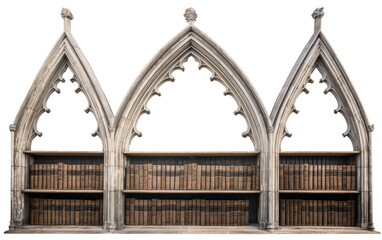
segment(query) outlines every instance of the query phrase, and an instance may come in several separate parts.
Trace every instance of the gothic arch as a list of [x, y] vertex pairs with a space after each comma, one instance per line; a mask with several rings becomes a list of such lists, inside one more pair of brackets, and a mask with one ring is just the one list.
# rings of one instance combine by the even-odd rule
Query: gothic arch
[[[46, 112], [50, 112], [47, 103], [49, 96], [55, 92], [60, 93], [60, 89], [57, 87], [57, 83], [65, 81], [62, 76], [68, 67], [74, 75], [69, 81], [77, 82], [78, 86], [76, 93], [83, 92], [88, 101], [89, 105], [85, 112], [94, 114], [98, 127], [92, 134], [94, 137], [98, 135], [101, 139], [105, 153], [105, 159], [107, 159], [107, 151], [110, 147], [111, 138], [108, 129], [114, 119], [112, 111], [102, 90], [89, 64], [72, 35], [70, 31], [70, 22], [73, 16], [68, 9], [63, 9], [61, 15], [64, 19], [64, 31], [42, 66], [19, 111], [13, 124], [9, 125], [12, 135], [12, 174], [19, 171], [18, 176], [26, 176], [27, 172], [25, 171], [28, 157], [24, 153], [25, 150], [30, 150], [33, 139], [37, 136], [43, 135], [37, 128], [37, 123], [41, 115]], [[12, 218], [16, 225], [21, 224], [24, 218], [23, 214], [24, 204], [21, 190], [25, 189], [25, 181], [21, 180], [12, 183], [12, 189], [18, 189], [12, 192], [12, 198], [21, 200], [18, 206], [12, 208]]]
[[[128, 150], [132, 137], [143, 135], [136, 128], [136, 124], [140, 116], [144, 113], [151, 113], [146, 105], [150, 98], [155, 95], [161, 95], [157, 88], [167, 81], [174, 81], [172, 74], [175, 70], [183, 70], [183, 63], [187, 61], [191, 55], [199, 64], [199, 68], [206, 68], [212, 72], [211, 81], [218, 81], [225, 86], [226, 90], [223, 95], [229, 95], [233, 97], [238, 105], [238, 109], [233, 113], [242, 115], [246, 121], [248, 126], [247, 130], [242, 133], [242, 137], [250, 137], [254, 145], [254, 149], [261, 152], [259, 158], [261, 171], [265, 176], [266, 170], [266, 161], [268, 154], [268, 131], [271, 127], [270, 120], [266, 110], [258, 95], [246, 77], [233, 61], [221, 48], [202, 32], [197, 28], [193, 24], [196, 19], [196, 12], [192, 9], [187, 9], [185, 15], [186, 19], [190, 24], [164, 47], [159, 52], [141, 73], [132, 86], [121, 105], [116, 116], [114, 124], [116, 131], [115, 135], [116, 151], [120, 157], [117, 161], [116, 166], [123, 166], [123, 157], [120, 153]], [[265, 211], [258, 221], [264, 227], [266, 222]], [[266, 206], [266, 199], [259, 201]], [[120, 188], [123, 189], [123, 182], [119, 181]], [[123, 222], [121, 214], [119, 222]], [[264, 190], [265, 183], [260, 189]], [[121, 173], [123, 176], [123, 168]]]
[[192, 24], [190, 24], [158, 53], [134, 83], [124, 100], [119, 109], [115, 119], [116, 135], [117, 139], [127, 139], [120, 142], [124, 144], [120, 148], [127, 151], [132, 138], [136, 136], [142, 136], [142, 133], [136, 128], [136, 124], [142, 114], [151, 112], [146, 105], [152, 96], [162, 94], [157, 90], [162, 84], [168, 81], [174, 81], [172, 74], [175, 70], [184, 70], [183, 63], [187, 61], [191, 55], [199, 64], [199, 69], [206, 68], [212, 72], [211, 81], [218, 81], [226, 87], [225, 95], [229, 95], [233, 97], [238, 105], [238, 109], [234, 113], [235, 115], [239, 114], [243, 116], [247, 123], [248, 129], [242, 133], [242, 137], [250, 137], [254, 145], [256, 150], [265, 149], [267, 134], [266, 130], [271, 125], [265, 109], [259, 97], [245, 76], [229, 57], [208, 37]]
[[[322, 76], [320, 83], [326, 83], [327, 87], [324, 93], [332, 93], [338, 102], [338, 106], [333, 113], [341, 113], [344, 117], [347, 123], [347, 129], [343, 134], [344, 137], [349, 137], [353, 145], [353, 149], [360, 152], [357, 161], [357, 166], [362, 169], [358, 178], [358, 185], [361, 192], [361, 207], [365, 210], [361, 211], [363, 215], [358, 219], [362, 227], [368, 227], [368, 210], [372, 208], [367, 204], [371, 204], [366, 196], [366, 192], [370, 190], [369, 181], [360, 181], [360, 179], [368, 179], [369, 175], [369, 168], [371, 169], [371, 154], [370, 146], [371, 136], [374, 126], [370, 125], [362, 105], [349, 78], [331, 46], [321, 30], [321, 19], [324, 15], [323, 8], [315, 10], [312, 16], [315, 20], [315, 32], [305, 47], [294, 66], [279, 94], [271, 113], [271, 120], [275, 130], [271, 146], [272, 150], [275, 154], [276, 164], [278, 165], [278, 159], [282, 141], [285, 136], [291, 137], [291, 135], [286, 128], [286, 123], [291, 113], [299, 113], [294, 105], [297, 98], [303, 92], [309, 92], [305, 87], [307, 83], [311, 82], [310, 76], [317, 67]], [[371, 215], [371, 210], [369, 216]]]

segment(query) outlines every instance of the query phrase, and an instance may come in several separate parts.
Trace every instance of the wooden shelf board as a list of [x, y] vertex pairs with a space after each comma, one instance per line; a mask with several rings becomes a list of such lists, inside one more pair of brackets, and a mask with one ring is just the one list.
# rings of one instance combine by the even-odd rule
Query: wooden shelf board
[[230, 151], [224, 152], [226, 151], [206, 152], [153, 152], [133, 151], [127, 151], [123, 154], [130, 156], [255, 156], [260, 154], [260, 151]]
[[360, 151], [282, 151], [278, 154], [281, 156], [348, 156], [355, 155], [360, 153]]
[[279, 190], [279, 193], [283, 193], [298, 194], [359, 194], [360, 192], [361, 191], [353, 190]]
[[26, 189], [22, 192], [27, 193], [70, 193], [87, 194], [96, 194], [103, 193], [103, 190], [60, 190], [42, 189]]
[[24, 155], [25, 154], [36, 156], [103, 156], [105, 152], [101, 151], [24, 151]]
[[123, 190], [124, 193], [141, 193], [156, 194], [154, 193], [161, 194], [251, 194], [260, 193], [260, 191], [258, 190]]

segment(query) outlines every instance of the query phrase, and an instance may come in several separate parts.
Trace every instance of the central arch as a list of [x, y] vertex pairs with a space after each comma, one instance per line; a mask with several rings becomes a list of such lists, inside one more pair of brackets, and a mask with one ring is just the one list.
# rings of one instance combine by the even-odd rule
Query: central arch
[[[261, 175], [265, 180], [267, 166], [268, 142], [268, 131], [273, 129], [271, 123], [270, 119], [265, 108], [258, 95], [246, 77], [233, 61], [222, 49], [191, 23], [159, 52], [139, 76], [126, 96], [116, 115], [114, 125], [115, 129], [116, 157], [116, 164], [119, 170], [119, 175], [123, 177], [124, 169], [124, 159], [123, 152], [129, 151], [129, 146], [132, 139], [136, 136], [142, 136], [142, 133], [137, 130], [136, 125], [139, 118], [143, 113], [151, 113], [146, 104], [153, 95], [161, 95], [157, 88], [167, 81], [174, 81], [172, 74], [175, 70], [184, 70], [183, 64], [192, 56], [199, 64], [199, 69], [206, 68], [212, 72], [211, 81], [217, 81], [224, 85], [226, 89], [223, 95], [229, 95], [233, 97], [237, 103], [238, 107], [234, 114], [239, 114], [243, 116], [247, 123], [248, 127], [242, 134], [243, 137], [248, 137], [253, 141], [254, 150], [261, 152], [259, 158]], [[259, 217], [260, 226], [265, 228], [267, 220], [265, 210]], [[260, 204], [265, 204], [259, 209], [265, 209], [267, 199], [264, 193], [260, 195]], [[123, 190], [123, 179], [120, 176], [118, 184], [118, 190]], [[122, 212], [118, 218], [118, 226], [123, 226], [123, 215]], [[266, 192], [265, 183], [261, 183], [260, 190]], [[121, 196], [120, 199], [120, 204], [123, 204]]]

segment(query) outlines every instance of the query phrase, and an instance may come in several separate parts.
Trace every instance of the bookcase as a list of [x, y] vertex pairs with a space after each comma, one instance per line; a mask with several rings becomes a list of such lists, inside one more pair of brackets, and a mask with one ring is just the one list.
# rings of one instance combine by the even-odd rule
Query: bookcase
[[103, 152], [65, 152], [43, 151], [25, 151], [27, 158], [28, 164], [26, 188], [23, 190], [26, 202], [25, 204], [26, 212], [25, 223], [29, 225], [50, 225], [93, 226], [102, 225], [103, 212], [102, 207], [104, 182], [103, 177]]
[[357, 157], [359, 151], [341, 152], [280, 152], [279, 177], [279, 212], [280, 226], [355, 226], [359, 221], [357, 217], [357, 204], [359, 196], [357, 177]]
[[[214, 42], [194, 25], [197, 15], [194, 9], [188, 8], [184, 15], [188, 23], [187, 27], [183, 30], [158, 53], [133, 84], [116, 114], [112, 112], [106, 97], [90, 66], [71, 32], [71, 21], [74, 15], [67, 9], [63, 9], [61, 15], [64, 20], [64, 31], [41, 68], [14, 121], [10, 126], [11, 138], [11, 218], [8, 233], [241, 233], [375, 233], [373, 222], [372, 146], [373, 125], [369, 123], [361, 103], [351, 82], [321, 29], [322, 8], [316, 9], [312, 15], [315, 24], [314, 33], [301, 54], [281, 90], [270, 116], [250, 82], [227, 54]], [[206, 68], [212, 73], [211, 80], [220, 82], [227, 90], [223, 94], [233, 97], [239, 107], [233, 114], [243, 116], [248, 126], [241, 136], [249, 138], [253, 144], [253, 151], [241, 152], [135, 152], [130, 150], [130, 144], [134, 137], [141, 137], [142, 133], [136, 127], [141, 114], [150, 114], [147, 104], [152, 96], [161, 94], [157, 89], [166, 82], [175, 80], [172, 74], [175, 70], [184, 70], [183, 64], [191, 57], [199, 63], [199, 68]], [[334, 112], [343, 114], [348, 126], [343, 136], [349, 138], [353, 145], [353, 151], [295, 151], [291, 152], [281, 151], [282, 138], [291, 136], [285, 125], [291, 113], [298, 113], [295, 104], [297, 97], [303, 92], [310, 92], [305, 88], [315, 68], [322, 74], [321, 82], [328, 85], [324, 93], [332, 93], [338, 102], [338, 107]], [[31, 151], [32, 139], [43, 134], [36, 129], [40, 115], [50, 112], [46, 102], [51, 94], [59, 91], [57, 84], [63, 81], [63, 74], [68, 68], [73, 74], [71, 81], [79, 83], [76, 92], [83, 92], [90, 106], [84, 112], [92, 112], [98, 124], [97, 130], [91, 135], [100, 137], [103, 147], [102, 151]]]
[[257, 158], [258, 152], [194, 152], [190, 153], [162, 152], [158, 153], [138, 152], [126, 152], [125, 185], [125, 225], [186, 225], [209, 226], [236, 226], [254, 224], [258, 224], [258, 195], [260, 191], [260, 173]]

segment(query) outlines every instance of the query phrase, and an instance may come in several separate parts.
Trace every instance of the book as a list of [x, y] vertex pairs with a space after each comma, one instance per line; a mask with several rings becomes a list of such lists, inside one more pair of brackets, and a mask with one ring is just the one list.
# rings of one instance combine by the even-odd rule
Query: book
[[280, 224], [281, 226], [285, 226], [286, 225], [285, 216], [286, 218], [285, 211], [285, 199], [280, 199]]
[[356, 165], [351, 165], [351, 190], [356, 190], [357, 188], [356, 181], [356, 177], [357, 171], [356, 173], [357, 168], [356, 170]]
[[[142, 175], [143, 183], [143, 188], [140, 189], [148, 190], [148, 163], [147, 159], [145, 159], [142, 164], [143, 166], [143, 177]], [[147, 222], [147, 219], [146, 220]], [[147, 226], [147, 223], [146, 224]]]
[[147, 171], [147, 188], [148, 190], [152, 190], [153, 188], [153, 166], [152, 162], [148, 162]]
[[294, 165], [288, 165], [288, 189], [292, 190], [295, 189], [294, 186]]

